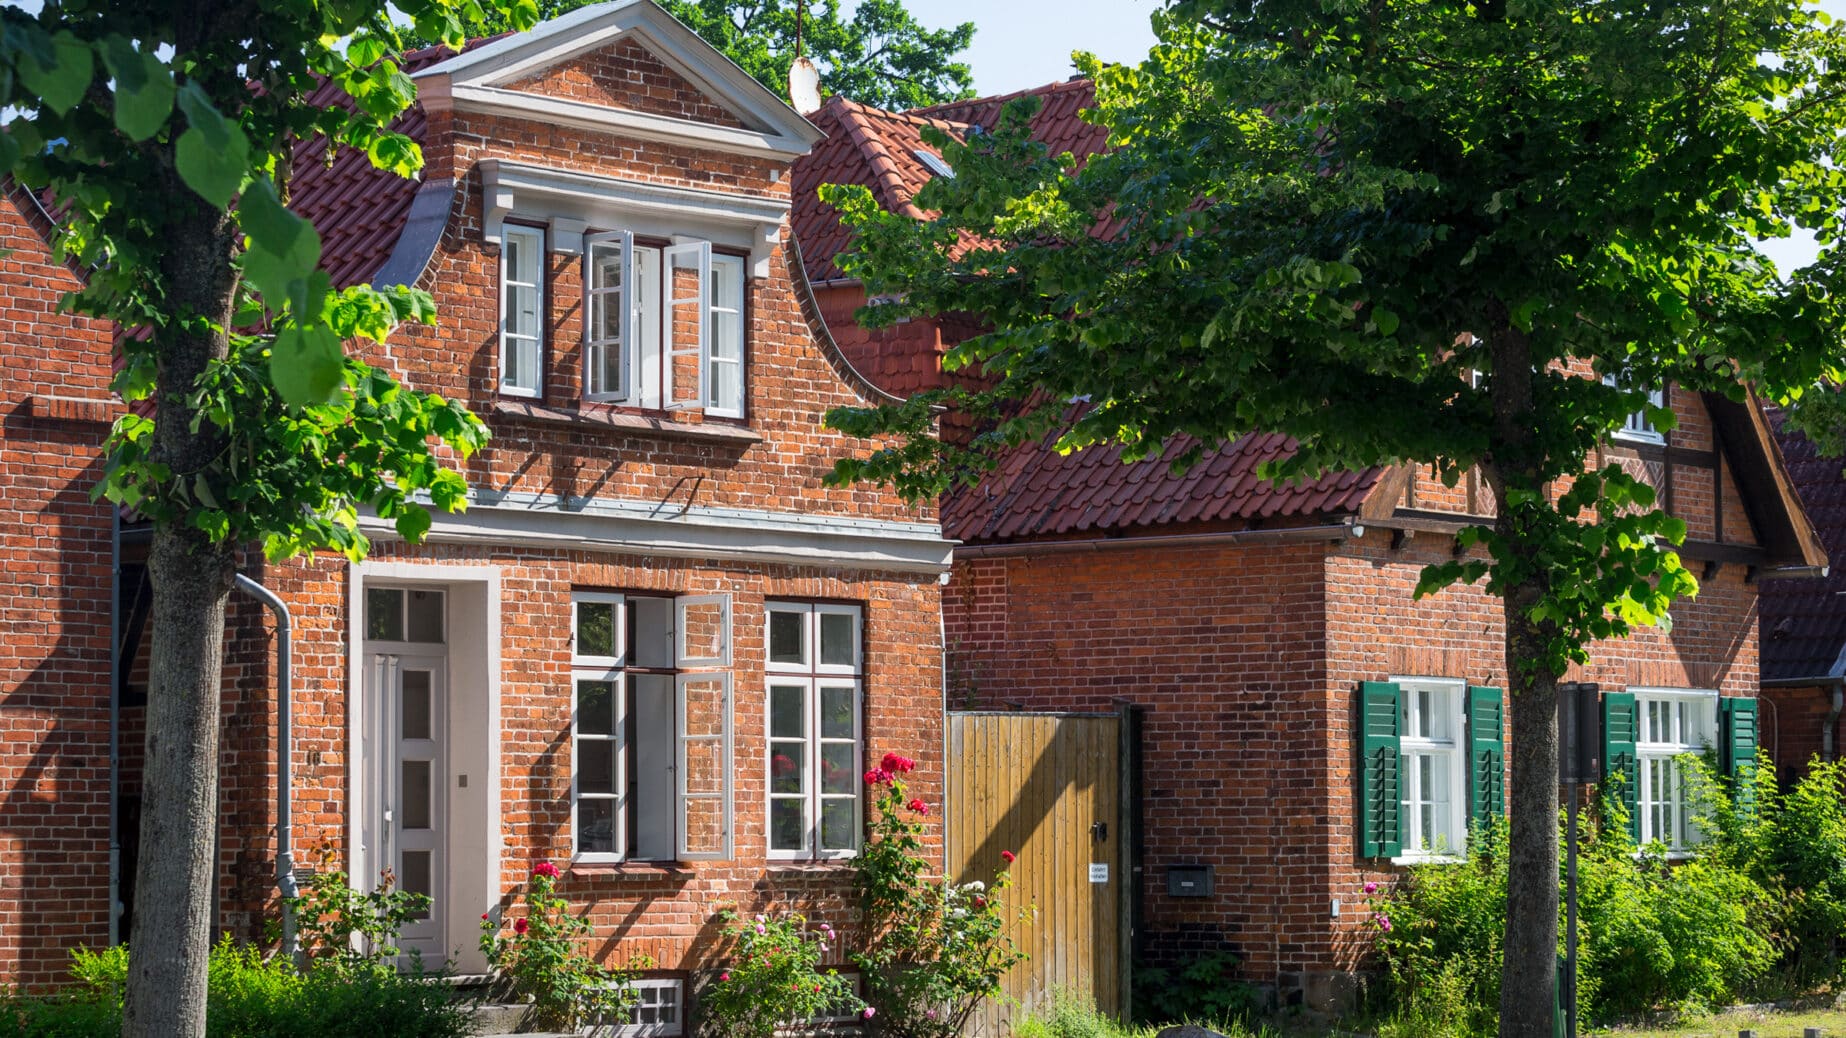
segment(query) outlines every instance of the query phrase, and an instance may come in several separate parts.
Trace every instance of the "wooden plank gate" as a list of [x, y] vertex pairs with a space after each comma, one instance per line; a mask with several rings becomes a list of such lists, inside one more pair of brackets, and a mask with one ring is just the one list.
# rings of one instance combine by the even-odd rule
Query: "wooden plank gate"
[[[1131, 853], [1135, 820], [1130, 815], [1133, 746], [1126, 739], [1137, 727], [1128, 715], [1003, 712], [950, 712], [948, 718], [946, 829], [947, 875], [957, 882], [990, 881], [1003, 864], [1001, 851], [1015, 852], [1014, 886], [1007, 896], [1010, 936], [1028, 956], [1002, 980], [1007, 998], [990, 1002], [968, 1022], [967, 1032], [980, 1036], [1009, 1036], [1014, 1019], [1046, 1006], [1059, 993], [1092, 1000], [1105, 1013], [1122, 1017], [1128, 1010], [1131, 908], [1134, 898]], [[1029, 919], [1018, 919], [1019, 908], [1031, 908]]]

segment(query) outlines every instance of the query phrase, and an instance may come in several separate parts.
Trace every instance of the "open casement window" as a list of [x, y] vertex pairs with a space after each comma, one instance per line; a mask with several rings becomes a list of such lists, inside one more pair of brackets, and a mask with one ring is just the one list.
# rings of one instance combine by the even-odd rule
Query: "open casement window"
[[631, 342], [635, 342], [634, 269], [633, 234], [623, 231], [585, 236], [583, 281], [585, 296], [583, 328], [583, 397], [591, 401], [624, 401], [628, 395]]
[[708, 365], [711, 324], [708, 316], [712, 275], [712, 255], [710, 242], [698, 241], [662, 249], [663, 293], [665, 298], [666, 378], [666, 408], [670, 410], [704, 407], [708, 394]]
[[511, 396], [538, 397], [542, 392], [542, 369], [544, 349], [544, 285], [545, 234], [538, 228], [507, 225], [503, 232], [500, 261], [500, 393]]
[[704, 358], [705, 410], [709, 415], [733, 418], [744, 418], [745, 262], [743, 257], [732, 255], [713, 255], [711, 261], [708, 345]]
[[731, 677], [728, 672], [689, 670], [694, 666], [729, 666], [730, 612], [727, 596], [675, 598], [582, 591], [573, 595], [572, 672], [572, 795], [576, 860], [588, 862], [715, 860], [731, 857], [733, 735]]
[[1403, 678], [1387, 682], [1362, 682], [1360, 697], [1360, 760], [1358, 817], [1362, 856], [1382, 858], [1427, 858], [1464, 854], [1468, 825], [1486, 822], [1504, 813], [1503, 697], [1499, 689], [1466, 687], [1459, 679]]

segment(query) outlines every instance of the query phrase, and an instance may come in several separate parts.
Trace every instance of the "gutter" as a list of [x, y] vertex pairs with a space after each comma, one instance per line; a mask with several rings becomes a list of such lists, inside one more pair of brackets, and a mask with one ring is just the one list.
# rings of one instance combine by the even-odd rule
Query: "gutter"
[[121, 512], [113, 505], [110, 509], [111, 520], [110, 660], [109, 679], [108, 774], [108, 946], [113, 947], [122, 944], [121, 921], [122, 846], [120, 835], [120, 809], [118, 796], [120, 785], [120, 697], [122, 670], [122, 614]]
[[1090, 552], [1147, 547], [1228, 545], [1262, 543], [1296, 543], [1325, 541], [1336, 542], [1363, 536], [1366, 531], [1365, 524], [1349, 518], [1338, 524], [1181, 534], [967, 545], [958, 545], [952, 550], [956, 558], [1008, 556]]
[[1838, 759], [1838, 748], [1835, 742], [1837, 725], [1846, 702], [1846, 679], [1835, 679], [1831, 692], [1829, 711], [1824, 721], [1821, 736], [1821, 760], [1830, 762]]
[[294, 916], [287, 901], [300, 895], [296, 880], [292, 851], [292, 824], [290, 808], [292, 787], [291, 691], [292, 654], [290, 613], [282, 599], [254, 579], [240, 573], [235, 576], [235, 587], [266, 605], [275, 617], [277, 628], [278, 697], [277, 836], [276, 885], [283, 902], [281, 954], [293, 961], [299, 953]]

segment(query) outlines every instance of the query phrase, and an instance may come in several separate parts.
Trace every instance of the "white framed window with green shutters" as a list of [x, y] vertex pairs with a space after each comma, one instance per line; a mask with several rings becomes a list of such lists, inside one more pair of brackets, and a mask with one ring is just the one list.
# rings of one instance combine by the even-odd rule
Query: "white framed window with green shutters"
[[503, 395], [534, 398], [542, 396], [545, 343], [545, 231], [540, 228], [507, 224], [503, 229], [500, 257], [500, 357], [499, 390]]
[[1466, 853], [1468, 828], [1504, 814], [1503, 694], [1496, 688], [1469, 686], [1460, 679], [1433, 677], [1398, 677], [1385, 681], [1361, 683], [1359, 701], [1357, 820], [1361, 856], [1403, 863], [1460, 859]]
[[574, 860], [581, 862], [728, 860], [732, 851], [732, 746], [733, 712], [730, 666], [730, 612], [728, 596], [666, 596], [577, 590], [572, 597], [571, 805]]
[[1639, 840], [1643, 845], [1657, 841], [1676, 853], [1690, 850], [1705, 838], [1694, 821], [1695, 808], [1679, 757], [1685, 754], [1701, 754], [1717, 746], [1719, 694], [1714, 690], [1630, 688], [1639, 717], [1635, 753], [1639, 765], [1638, 792]]
[[711, 242], [687, 238], [668, 245], [639, 242], [629, 230], [585, 235], [583, 258], [584, 321], [583, 326], [584, 400], [619, 403], [652, 410], [702, 409], [709, 417], [745, 418], [748, 278], [745, 257], [714, 250]]
[[768, 858], [780, 860], [814, 860], [850, 857], [858, 852], [863, 826], [863, 716], [862, 609], [852, 605], [771, 601], [766, 607], [767, 769]]

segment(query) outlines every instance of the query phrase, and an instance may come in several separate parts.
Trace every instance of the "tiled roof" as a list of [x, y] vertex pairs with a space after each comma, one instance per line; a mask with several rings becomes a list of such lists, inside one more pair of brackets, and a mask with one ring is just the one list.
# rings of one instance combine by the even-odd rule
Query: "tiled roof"
[[1384, 470], [1331, 473], [1312, 481], [1277, 486], [1256, 476], [1259, 464], [1291, 455], [1294, 441], [1278, 434], [1249, 434], [1223, 449], [1206, 455], [1183, 474], [1174, 475], [1170, 464], [1192, 447], [1193, 441], [1178, 437], [1160, 455], [1124, 465], [1120, 447], [1097, 446], [1064, 455], [1051, 448], [1056, 437], [1012, 450], [974, 486], [954, 489], [941, 503], [945, 535], [968, 543], [1167, 527], [1184, 524], [1355, 513]]
[[1763, 679], [1778, 681], [1846, 675], [1841, 659], [1846, 646], [1846, 476], [1842, 476], [1843, 459], [1822, 457], [1808, 437], [1783, 426], [1781, 414], [1775, 413], [1778, 436], [1787, 466], [1806, 510], [1833, 561], [1827, 579], [1763, 580], [1761, 587], [1761, 666]]

